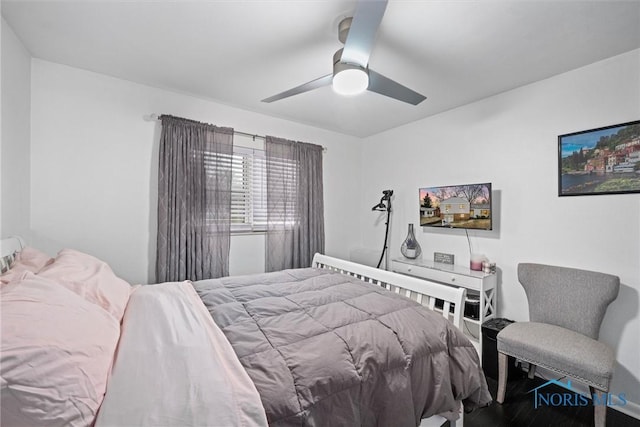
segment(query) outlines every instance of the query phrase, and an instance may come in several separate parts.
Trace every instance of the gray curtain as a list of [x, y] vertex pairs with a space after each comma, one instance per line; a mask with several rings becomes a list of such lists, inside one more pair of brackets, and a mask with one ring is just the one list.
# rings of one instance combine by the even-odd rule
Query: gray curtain
[[267, 272], [291, 268], [309, 267], [316, 252], [324, 253], [324, 213], [323, 194], [322, 147], [317, 145], [266, 136], [267, 211], [266, 257], [265, 268]]
[[160, 141], [158, 195], [158, 224], [156, 270], [157, 282], [209, 279], [228, 275], [230, 239], [231, 171], [231, 162], [233, 151], [233, 129], [220, 127], [185, 119], [164, 115], [161, 117], [162, 129]]

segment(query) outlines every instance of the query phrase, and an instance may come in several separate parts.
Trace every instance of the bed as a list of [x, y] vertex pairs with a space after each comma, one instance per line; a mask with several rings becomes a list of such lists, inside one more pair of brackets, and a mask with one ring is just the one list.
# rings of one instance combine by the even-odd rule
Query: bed
[[[491, 401], [476, 351], [460, 329], [465, 289], [453, 288], [317, 254], [311, 268], [200, 281], [131, 286], [113, 273], [107, 264], [87, 254], [65, 248], [53, 259], [16, 239], [2, 240], [2, 341], [1, 380], [3, 425], [66, 425], [127, 426], [131, 425], [282, 426], [426, 425], [423, 419], [462, 422], [463, 407], [468, 412]], [[441, 310], [435, 307], [436, 299], [443, 302]]]

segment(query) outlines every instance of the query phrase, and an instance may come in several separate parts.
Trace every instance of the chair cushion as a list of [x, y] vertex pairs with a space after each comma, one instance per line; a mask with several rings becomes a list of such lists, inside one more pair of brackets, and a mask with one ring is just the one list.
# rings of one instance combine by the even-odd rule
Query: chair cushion
[[497, 347], [498, 351], [516, 358], [574, 378], [603, 391], [609, 391], [609, 384], [613, 371], [615, 358], [612, 349], [603, 343], [576, 332], [555, 325], [533, 322], [519, 322], [507, 325], [497, 336]]

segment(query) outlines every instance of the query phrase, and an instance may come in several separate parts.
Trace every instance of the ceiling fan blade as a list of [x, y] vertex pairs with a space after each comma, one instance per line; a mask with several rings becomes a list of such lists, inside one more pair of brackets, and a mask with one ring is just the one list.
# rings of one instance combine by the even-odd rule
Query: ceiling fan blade
[[322, 87], [323, 86], [330, 85], [332, 82], [333, 74], [329, 74], [316, 79], [280, 93], [264, 99], [261, 102], [269, 103], [286, 98]]
[[375, 36], [385, 11], [388, 1], [386, 0], [360, 0], [357, 5], [355, 14], [352, 21], [346, 40], [341, 60], [343, 62], [359, 65], [363, 67], [367, 67], [369, 59], [375, 40]]
[[426, 97], [380, 74], [370, 69], [369, 70], [369, 83], [368, 90], [373, 92], [393, 98], [400, 101], [408, 103], [413, 105], [417, 105], [427, 98]]

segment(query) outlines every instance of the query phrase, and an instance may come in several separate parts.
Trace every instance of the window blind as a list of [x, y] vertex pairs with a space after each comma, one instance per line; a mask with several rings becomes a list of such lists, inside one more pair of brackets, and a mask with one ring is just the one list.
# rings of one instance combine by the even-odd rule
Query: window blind
[[265, 155], [263, 150], [235, 146], [232, 161], [231, 211], [231, 232], [242, 232], [265, 231], [267, 223], [266, 165], [265, 160]]
[[[212, 153], [205, 153], [205, 168], [208, 180], [215, 180], [219, 176], [217, 172], [225, 169], [231, 164], [232, 177], [231, 190], [231, 207], [230, 212], [231, 232], [261, 232], [267, 230], [267, 196], [266, 158], [264, 150], [238, 146], [234, 146], [232, 155], [227, 155]], [[297, 220], [296, 198], [297, 184], [297, 163], [284, 159], [271, 160], [271, 170], [278, 175], [279, 179], [272, 181], [271, 196], [278, 202], [271, 215], [272, 225], [285, 227], [294, 225]], [[212, 226], [215, 219], [211, 217], [208, 221]]]

